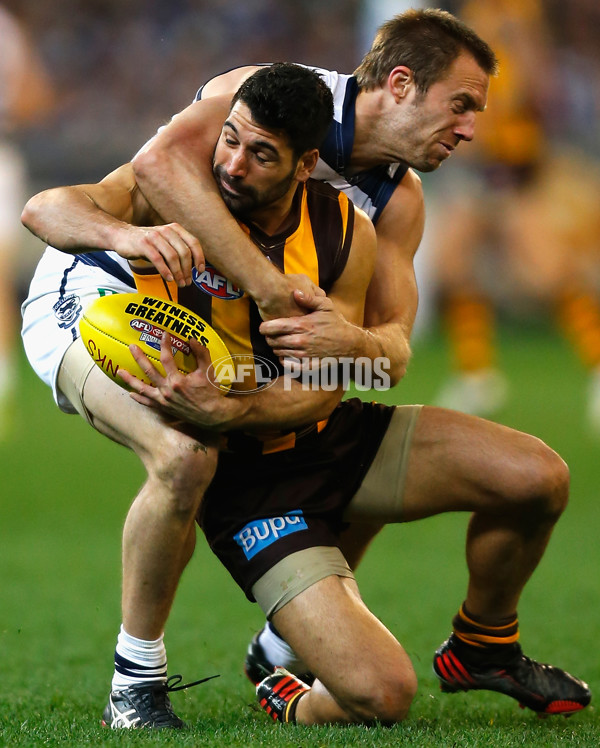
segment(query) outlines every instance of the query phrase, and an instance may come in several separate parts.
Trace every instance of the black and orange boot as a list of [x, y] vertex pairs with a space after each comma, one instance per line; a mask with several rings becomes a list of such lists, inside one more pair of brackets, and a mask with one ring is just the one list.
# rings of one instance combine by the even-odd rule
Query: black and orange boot
[[294, 723], [296, 710], [299, 699], [304, 693], [310, 690], [309, 686], [283, 668], [277, 667], [273, 673], [262, 680], [255, 688], [260, 705], [274, 721], [279, 721], [285, 723]]

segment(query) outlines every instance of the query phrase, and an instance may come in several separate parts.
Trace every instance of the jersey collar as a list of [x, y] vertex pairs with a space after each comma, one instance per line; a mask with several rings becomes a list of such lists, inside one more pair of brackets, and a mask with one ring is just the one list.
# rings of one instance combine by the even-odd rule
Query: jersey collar
[[355, 105], [359, 89], [356, 78], [352, 75], [347, 82], [342, 109], [341, 123], [334, 119], [320, 148], [320, 155], [324, 162], [339, 173], [343, 173], [349, 165], [353, 147], [355, 131]]

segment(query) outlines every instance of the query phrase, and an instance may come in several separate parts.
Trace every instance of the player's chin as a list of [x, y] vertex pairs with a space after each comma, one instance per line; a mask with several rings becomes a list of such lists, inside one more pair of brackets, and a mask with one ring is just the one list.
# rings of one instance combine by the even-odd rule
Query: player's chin
[[228, 209], [235, 217], [243, 219], [248, 213], [251, 207], [251, 205], [247, 198], [243, 196], [234, 196], [228, 193], [227, 196], [223, 195], [223, 199]]
[[419, 171], [425, 173], [431, 172], [437, 170], [446, 159], [446, 157], [442, 158], [432, 158], [422, 164], [418, 168]]

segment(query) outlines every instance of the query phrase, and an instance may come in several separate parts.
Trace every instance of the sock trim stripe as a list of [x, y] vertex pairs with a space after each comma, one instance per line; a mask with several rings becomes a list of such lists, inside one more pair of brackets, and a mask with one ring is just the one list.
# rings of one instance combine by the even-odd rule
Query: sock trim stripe
[[157, 676], [159, 677], [166, 676], [167, 670], [167, 664], [166, 660], [155, 666], [141, 664], [128, 659], [115, 652], [114, 663], [116, 672], [126, 676], [137, 677]]
[[310, 689], [306, 688], [300, 688], [296, 694], [292, 696], [287, 704], [283, 717], [285, 723], [295, 723], [295, 715], [298, 701], [300, 697]]
[[511, 644], [517, 642], [519, 638], [519, 632], [509, 636], [496, 636], [461, 632], [454, 630], [454, 634], [462, 641], [467, 644], [478, 646], [482, 646], [488, 644]]
[[510, 621], [509, 623], [498, 626], [494, 626], [480, 623], [474, 620], [465, 613], [464, 606], [461, 606], [458, 615], [463, 621], [478, 628], [487, 630], [500, 631], [512, 628], [513, 627], [518, 624], [518, 618], [515, 614], [514, 620]]

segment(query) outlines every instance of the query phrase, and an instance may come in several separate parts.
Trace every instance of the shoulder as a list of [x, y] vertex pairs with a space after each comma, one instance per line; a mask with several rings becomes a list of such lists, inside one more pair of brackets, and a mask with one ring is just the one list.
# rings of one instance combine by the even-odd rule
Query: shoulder
[[330, 89], [335, 96], [336, 92], [342, 92], [346, 89], [347, 82], [352, 76], [341, 74], [336, 71], [314, 66], [305, 66], [308, 67], [319, 75]]
[[380, 216], [380, 220], [378, 224], [392, 219], [397, 222], [399, 215], [408, 216], [424, 211], [424, 197], [422, 183], [420, 178], [413, 169], [409, 168], [402, 179], [396, 186], [390, 198], [383, 209]]

